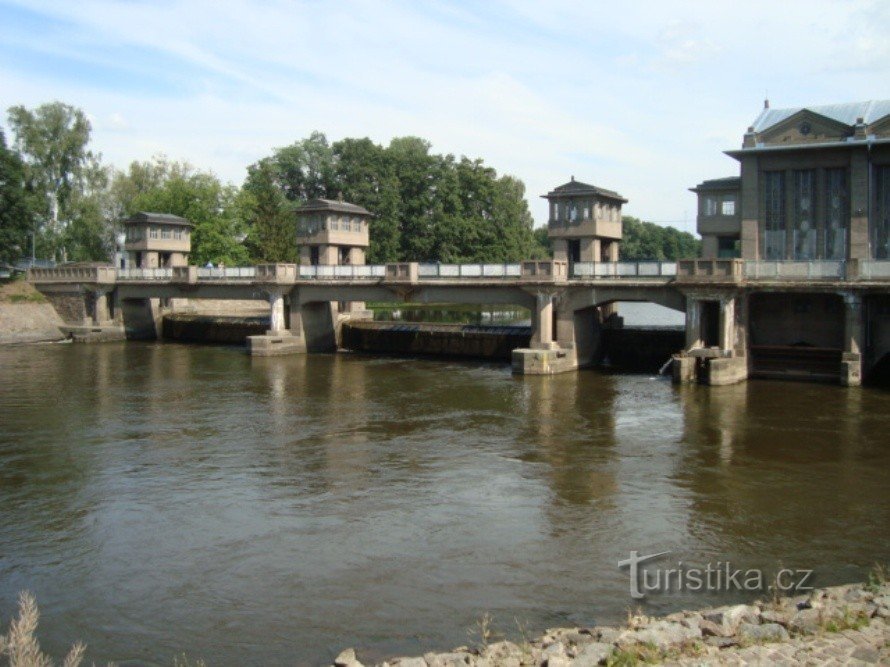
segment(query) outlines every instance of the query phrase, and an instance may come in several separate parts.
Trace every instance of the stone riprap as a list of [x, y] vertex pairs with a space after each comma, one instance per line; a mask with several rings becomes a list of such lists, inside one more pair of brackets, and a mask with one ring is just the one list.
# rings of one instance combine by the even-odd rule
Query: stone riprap
[[[460, 647], [446, 653], [428, 653], [422, 657], [401, 657], [378, 663], [378, 667], [591, 667], [595, 665], [663, 664], [668, 665], [890, 665], [890, 582], [871, 585], [856, 584], [815, 590], [804, 596], [695, 611], [683, 611], [660, 618], [632, 616], [624, 627], [583, 627], [551, 629], [536, 639], [518, 642], [505, 641], [485, 642], [477, 648]], [[346, 649], [334, 661], [334, 667], [364, 667], [354, 649]]]

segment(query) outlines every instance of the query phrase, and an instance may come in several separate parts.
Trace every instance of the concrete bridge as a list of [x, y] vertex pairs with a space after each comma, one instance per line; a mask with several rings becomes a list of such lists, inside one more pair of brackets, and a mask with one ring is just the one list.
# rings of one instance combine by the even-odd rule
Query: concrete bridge
[[890, 352], [890, 261], [748, 261], [735, 258], [673, 262], [586, 262], [532, 261], [504, 264], [463, 264], [312, 265], [274, 264], [240, 268], [207, 269], [190, 266], [144, 269], [118, 269], [108, 266], [33, 268], [28, 277], [54, 305], [75, 341], [157, 337], [161, 314], [179, 299], [263, 299], [269, 303], [270, 327], [266, 335], [249, 338], [249, 353], [266, 355], [336, 350], [339, 324], [348, 319], [367, 317], [363, 302], [506, 304], [527, 308], [531, 312], [533, 334], [530, 348], [513, 351], [513, 371], [525, 374], [548, 374], [576, 369], [596, 361], [602, 327], [619, 325], [613, 306], [618, 301], [647, 301], [686, 313], [686, 348], [674, 358], [674, 379], [719, 384], [741, 381], [752, 375], [775, 376], [806, 375], [855, 385]]

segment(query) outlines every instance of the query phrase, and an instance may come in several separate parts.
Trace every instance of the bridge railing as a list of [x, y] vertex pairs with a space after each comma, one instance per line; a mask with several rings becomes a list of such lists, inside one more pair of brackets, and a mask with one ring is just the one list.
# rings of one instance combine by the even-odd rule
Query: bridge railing
[[657, 261], [639, 261], [637, 262], [575, 262], [572, 268], [572, 278], [650, 278], [673, 277], [677, 276], [677, 262]]
[[749, 280], [767, 279], [784, 280], [820, 279], [829, 280], [844, 280], [846, 276], [846, 262], [842, 260], [745, 260], [744, 265], [744, 277]]
[[168, 280], [172, 279], [173, 275], [173, 268], [125, 268], [117, 270], [117, 280], [123, 281]]
[[220, 268], [216, 267], [212, 268], [208, 267], [198, 267], [197, 272], [197, 276], [199, 280], [253, 280], [257, 274], [256, 267], [226, 267]]
[[859, 277], [868, 280], [890, 280], [890, 260], [859, 260]]
[[385, 275], [385, 265], [299, 265], [298, 270], [298, 279], [345, 279], [350, 280], [373, 279], [382, 279]]
[[418, 279], [461, 278], [519, 278], [522, 274], [520, 263], [476, 264], [440, 264], [418, 264]]

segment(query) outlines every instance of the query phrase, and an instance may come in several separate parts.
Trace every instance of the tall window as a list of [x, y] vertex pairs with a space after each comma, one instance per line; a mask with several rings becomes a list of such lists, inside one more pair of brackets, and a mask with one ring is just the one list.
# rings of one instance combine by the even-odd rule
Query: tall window
[[793, 175], [794, 192], [793, 207], [792, 236], [792, 258], [799, 260], [810, 260], [816, 258], [817, 236], [815, 221], [815, 170], [794, 170]]
[[704, 209], [703, 214], [707, 216], [713, 216], [717, 214], [717, 201], [716, 197], [712, 196], [707, 196], [704, 200]]
[[764, 235], [762, 253], [765, 259], [785, 259], [785, 173], [779, 171], [763, 172], [764, 184]]
[[846, 249], [848, 210], [846, 176], [846, 170], [842, 168], [825, 169], [825, 202], [823, 216], [823, 258], [828, 259], [844, 259], [846, 255]]
[[731, 196], [727, 196], [721, 203], [721, 215], [726, 216], [735, 216], [735, 198]]
[[875, 207], [872, 225], [872, 251], [874, 259], [890, 259], [890, 166], [875, 167], [875, 190], [876, 194]]

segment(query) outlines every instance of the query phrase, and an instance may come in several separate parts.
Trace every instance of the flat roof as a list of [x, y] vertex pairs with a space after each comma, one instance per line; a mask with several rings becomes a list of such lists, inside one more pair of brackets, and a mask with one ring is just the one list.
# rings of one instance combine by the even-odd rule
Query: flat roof
[[151, 212], [139, 212], [124, 220], [124, 225], [147, 224], [172, 225], [194, 227], [193, 223], [182, 217], [171, 214]]
[[373, 217], [372, 213], [363, 207], [343, 201], [320, 198], [316, 198], [308, 201], [296, 210], [298, 214], [306, 212], [318, 212], [325, 211], [351, 213], [361, 215]]
[[613, 190], [610, 190], [578, 181], [572, 176], [570, 181], [556, 188], [542, 197], [548, 199], [556, 197], [576, 196], [585, 195], [594, 195], [626, 203], [628, 200]]

